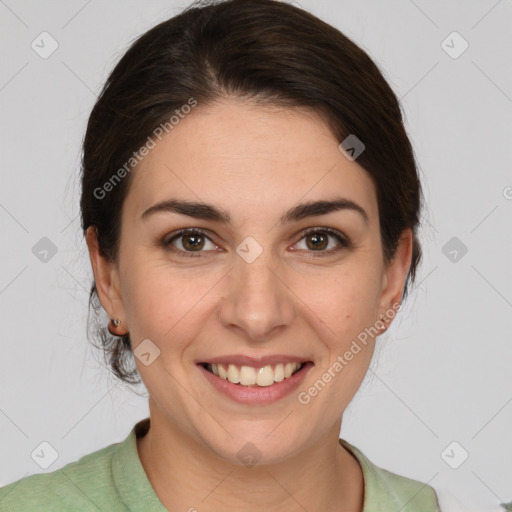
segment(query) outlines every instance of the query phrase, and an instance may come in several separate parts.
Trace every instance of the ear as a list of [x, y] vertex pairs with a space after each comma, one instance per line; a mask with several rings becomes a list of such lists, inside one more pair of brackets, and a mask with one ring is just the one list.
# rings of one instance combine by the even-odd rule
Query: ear
[[119, 285], [120, 282], [118, 269], [114, 262], [109, 261], [100, 254], [96, 228], [93, 225], [86, 229], [86, 242], [87, 244], [97, 290], [100, 301], [110, 318], [117, 318], [121, 320], [121, 324], [125, 324], [125, 312]]
[[[412, 259], [413, 239], [413, 233], [411, 228], [406, 228], [402, 233], [398, 243], [395, 255], [390, 263], [386, 266], [382, 281], [381, 289], [381, 293], [378, 312], [384, 314], [391, 309], [397, 310], [398, 305], [402, 302], [403, 292], [406, 278], [409, 271]], [[389, 326], [393, 320], [389, 320]]]

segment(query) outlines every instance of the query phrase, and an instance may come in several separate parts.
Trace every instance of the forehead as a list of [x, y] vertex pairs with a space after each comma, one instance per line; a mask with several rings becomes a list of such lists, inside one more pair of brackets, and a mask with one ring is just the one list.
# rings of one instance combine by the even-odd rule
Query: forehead
[[316, 200], [340, 195], [360, 203], [371, 218], [377, 214], [376, 194], [371, 176], [356, 162], [348, 160], [338, 149], [339, 143], [322, 119], [314, 113], [288, 108], [274, 108], [250, 105], [237, 100], [226, 100], [207, 106], [199, 105], [159, 141], [134, 171], [133, 181], [125, 203], [140, 213], [152, 204], [173, 197], [218, 204], [227, 210], [241, 208], [251, 214], [265, 206], [265, 210], [277, 212], [302, 200]]

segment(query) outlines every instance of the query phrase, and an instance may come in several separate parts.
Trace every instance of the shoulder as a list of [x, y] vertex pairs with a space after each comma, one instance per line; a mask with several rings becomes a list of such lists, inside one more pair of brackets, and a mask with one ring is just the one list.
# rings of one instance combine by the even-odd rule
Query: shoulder
[[344, 445], [358, 460], [362, 468], [365, 482], [365, 502], [363, 512], [378, 512], [383, 510], [407, 512], [440, 512], [438, 499], [434, 488], [427, 484], [389, 471], [372, 463], [359, 449], [340, 438], [340, 443]]
[[374, 465], [372, 469], [375, 476], [376, 483], [375, 490], [375, 496], [386, 495], [396, 508], [404, 512], [440, 512], [439, 505], [436, 493], [433, 487], [423, 482], [400, 475]]
[[0, 512], [19, 512], [39, 510], [57, 512], [63, 510], [71, 510], [90, 511], [104, 510], [106, 505], [113, 511], [125, 511], [124, 507], [117, 507], [105, 497], [117, 495], [112, 474], [112, 458], [122, 443], [118, 442], [84, 456], [78, 460], [52, 472], [27, 476], [8, 485], [0, 488]]

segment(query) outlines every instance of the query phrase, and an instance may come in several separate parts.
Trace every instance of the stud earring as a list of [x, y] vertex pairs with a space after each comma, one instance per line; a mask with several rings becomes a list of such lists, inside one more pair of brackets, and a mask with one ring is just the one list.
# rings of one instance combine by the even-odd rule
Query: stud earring
[[[388, 326], [384, 325], [384, 321], [383, 323], [379, 328], [382, 332], [382, 333], [386, 331]], [[385, 315], [381, 314], [380, 315], [380, 321], [383, 321], [386, 317]]]
[[123, 336], [123, 334], [119, 334], [112, 329], [116, 329], [121, 323], [122, 322], [118, 319], [116, 318], [112, 318], [107, 327], [110, 334], [114, 336]]

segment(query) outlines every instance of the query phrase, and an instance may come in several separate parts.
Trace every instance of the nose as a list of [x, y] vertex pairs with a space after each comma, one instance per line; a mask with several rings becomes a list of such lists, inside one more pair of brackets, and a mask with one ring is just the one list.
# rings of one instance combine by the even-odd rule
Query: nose
[[270, 255], [264, 252], [254, 261], [250, 263], [241, 258], [237, 257], [231, 270], [225, 278], [223, 298], [219, 306], [219, 320], [225, 328], [239, 330], [239, 334], [252, 341], [267, 341], [292, 322], [295, 312], [293, 301], [293, 294], [285, 276], [280, 275], [279, 267], [272, 263]]

